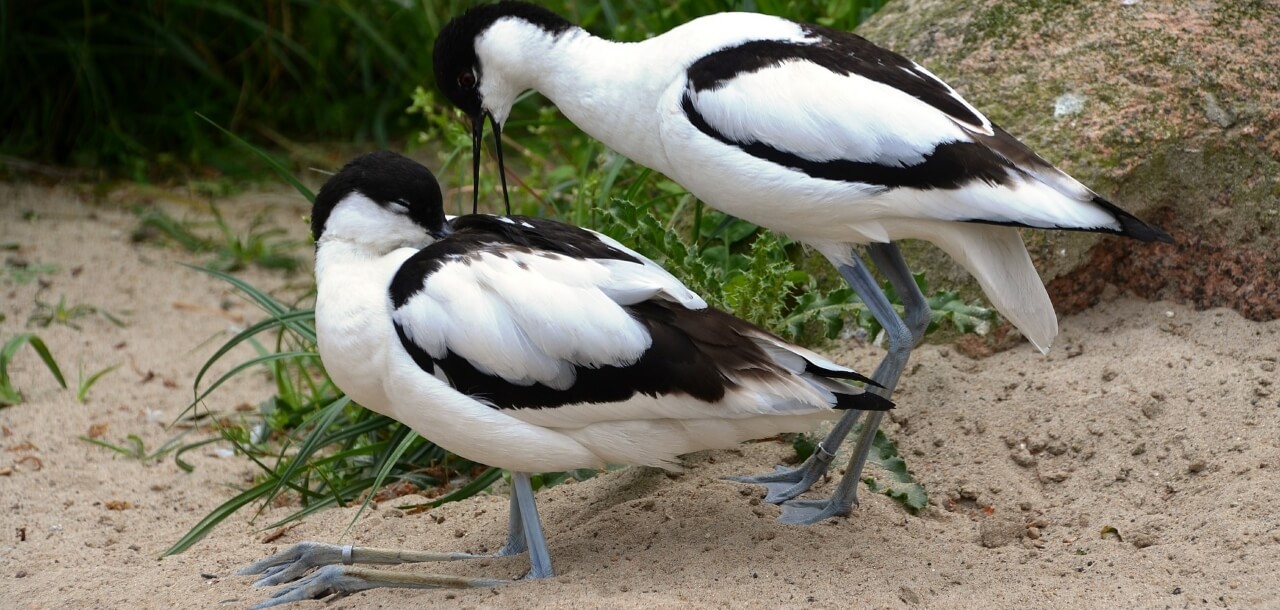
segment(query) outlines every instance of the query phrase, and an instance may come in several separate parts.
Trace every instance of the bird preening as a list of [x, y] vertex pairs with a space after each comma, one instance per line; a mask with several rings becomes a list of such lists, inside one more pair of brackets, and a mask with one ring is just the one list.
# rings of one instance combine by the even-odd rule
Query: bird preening
[[[656, 263], [601, 234], [551, 220], [513, 216], [469, 215], [446, 219], [438, 183], [427, 168], [394, 152], [361, 155], [328, 180], [319, 192], [311, 214], [316, 246], [316, 328], [320, 355], [333, 381], [358, 404], [404, 423], [430, 441], [469, 460], [513, 471], [508, 542], [493, 557], [528, 552], [532, 579], [553, 574], [528, 474], [625, 464], [677, 468], [679, 455], [705, 449], [730, 448], [745, 440], [805, 430], [846, 410], [889, 410], [891, 401], [865, 389], [873, 380], [713, 307]], [[343, 547], [304, 542], [247, 567], [242, 573], [262, 575], [262, 586], [293, 581], [315, 566], [321, 569], [282, 589], [261, 607], [313, 597], [321, 592], [387, 586], [490, 586], [503, 580], [411, 575], [352, 567], [362, 563], [380, 564], [469, 559], [468, 554]]]
[[[799, 467], [734, 479], [767, 487], [767, 500], [783, 504], [783, 521], [805, 525], [850, 512], [875, 432], [911, 353], [930, 321], [930, 312], [896, 243], [921, 238], [942, 248], [975, 277], [995, 307], [1040, 350], [1048, 350], [1057, 332], [1056, 314], [1019, 235], [1019, 228], [1092, 231], [1167, 243], [1170, 236], [1117, 207], [1045, 160], [994, 123], [926, 68], [851, 33], [759, 14], [725, 13], [703, 17], [639, 43], [617, 43], [594, 36], [546, 9], [520, 1], [474, 7], [445, 25], [434, 45], [436, 86], [472, 121], [473, 179], [478, 182], [484, 125], [490, 123], [506, 200], [501, 131], [518, 96], [531, 89], [543, 95], [583, 131], [632, 160], [667, 176], [713, 207], [803, 242], [830, 261], [885, 329], [888, 352], [869, 378], [710, 306], [662, 267], [619, 242], [588, 230], [541, 218], [479, 214], [445, 218], [438, 183], [427, 168], [393, 153], [373, 153], [353, 160], [325, 184], [315, 202], [317, 330], [321, 358], [336, 384], [360, 404], [404, 423], [431, 441], [471, 460], [513, 471], [508, 540], [495, 556], [529, 552], [531, 579], [553, 575], [528, 473], [631, 463], [672, 468], [681, 454], [804, 429], [825, 418], [841, 418], [810, 459]], [[381, 586], [487, 586], [504, 580], [403, 575], [354, 565], [470, 559], [472, 555], [302, 543], [248, 567], [266, 586], [296, 580], [263, 605]], [[799, 499], [827, 470], [837, 447], [860, 421], [861, 431], [849, 467], [829, 500]], [[902, 299], [904, 315], [897, 314], [861, 256], [865, 253]]]

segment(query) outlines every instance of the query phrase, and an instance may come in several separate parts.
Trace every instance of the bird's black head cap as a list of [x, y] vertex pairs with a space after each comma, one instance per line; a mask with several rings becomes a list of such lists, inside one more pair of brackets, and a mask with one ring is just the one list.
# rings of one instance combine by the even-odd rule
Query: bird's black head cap
[[415, 161], [392, 151], [378, 151], [359, 156], [348, 163], [322, 186], [314, 202], [311, 221], [313, 236], [318, 242], [333, 208], [354, 191], [385, 207], [395, 202], [408, 209], [408, 216], [434, 236], [441, 237], [448, 232], [440, 187], [432, 171]]
[[517, 18], [537, 26], [551, 34], [558, 34], [573, 28], [572, 24], [549, 10], [526, 2], [504, 1], [476, 6], [450, 21], [439, 33], [434, 46], [433, 65], [437, 85], [448, 99], [469, 116], [475, 118], [483, 112], [479, 91], [479, 85], [482, 74], [475, 48], [476, 38], [498, 20], [508, 17]]

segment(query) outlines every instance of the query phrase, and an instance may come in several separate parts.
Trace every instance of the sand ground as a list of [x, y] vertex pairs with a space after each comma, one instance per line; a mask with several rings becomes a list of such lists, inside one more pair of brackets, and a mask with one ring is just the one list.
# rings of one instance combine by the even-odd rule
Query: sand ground
[[[1280, 322], [1254, 323], [1226, 310], [1194, 311], [1178, 304], [1138, 301], [1116, 290], [1094, 310], [1062, 320], [1062, 333], [1048, 357], [1026, 345], [977, 361], [946, 345], [927, 345], [916, 352], [886, 427], [931, 495], [931, 506], [915, 517], [887, 498], [866, 493], [853, 516], [808, 527], [782, 526], [759, 490], [721, 481], [723, 475], [766, 470], [792, 451], [776, 441], [689, 457], [689, 471], [679, 476], [632, 468], [538, 493], [557, 576], [550, 580], [474, 591], [374, 591], [296, 608], [494, 607], [815, 607], [989, 607], [1280, 608]], [[126, 327], [93, 316], [39, 330], [75, 385], [78, 371], [121, 365], [93, 388], [85, 405], [57, 386], [31, 351], [19, 352], [10, 370], [28, 402], [0, 410], [0, 605], [12, 608], [244, 608], [268, 596], [235, 569], [305, 538], [336, 543], [356, 509], [335, 509], [316, 514], [268, 543], [259, 527], [290, 509], [273, 509], [255, 524], [239, 513], [183, 555], [160, 559], [160, 553], [255, 474], [248, 462], [207, 447], [184, 456], [196, 469], [186, 474], [170, 458], [145, 462], [120, 457], [77, 438], [94, 432], [115, 443], [134, 433], [153, 449], [175, 433], [164, 428], [188, 404], [194, 374], [228, 330], [258, 318], [257, 310], [216, 280], [176, 264], [200, 257], [129, 240], [138, 220], [120, 200], [89, 204], [72, 191], [0, 186], [0, 241], [21, 246], [0, 253], [10, 261], [58, 265], [43, 283], [0, 276], [0, 338], [24, 332], [36, 300], [94, 304], [125, 320]], [[406, 514], [395, 506], [422, 501], [412, 496], [385, 502], [363, 515], [343, 543], [422, 549], [484, 551], [499, 547], [505, 535], [506, 498], [487, 494], [421, 514]], [[229, 218], [246, 218], [265, 205], [300, 237], [305, 209], [287, 194], [248, 195], [220, 205]], [[512, 578], [528, 567], [524, 558], [510, 558], [401, 569]], [[251, 374], [215, 394], [209, 406], [222, 409], [259, 402], [270, 390], [265, 379]], [[879, 356], [874, 347], [852, 345], [831, 352], [840, 361], [870, 371]], [[251, 270], [244, 276], [257, 285], [286, 290], [308, 278]], [[176, 214], [196, 209], [179, 201]]]

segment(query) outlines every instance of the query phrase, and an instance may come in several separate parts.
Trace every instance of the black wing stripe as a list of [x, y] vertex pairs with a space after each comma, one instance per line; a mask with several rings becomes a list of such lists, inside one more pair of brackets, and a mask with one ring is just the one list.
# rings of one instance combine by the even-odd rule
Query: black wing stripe
[[392, 321], [398, 337], [402, 345], [410, 355], [417, 366], [425, 372], [434, 375], [435, 369], [435, 365], [434, 361], [429, 354], [410, 338], [404, 330], [400, 323]]
[[[487, 401], [497, 409], [542, 409], [582, 403], [608, 403], [625, 401], [638, 393], [651, 396], [686, 395], [710, 403], [720, 401], [736, 385], [721, 373], [722, 367], [734, 370], [742, 376], [788, 374], [770, 360], [763, 350], [731, 326], [751, 326], [716, 309], [687, 310], [676, 304], [655, 301], [642, 303], [628, 308], [653, 336], [653, 346], [636, 362], [628, 366], [575, 367], [576, 379], [570, 389], [558, 390], [542, 384], [520, 385], [480, 371], [468, 360], [451, 351], [443, 358], [433, 359], [397, 326], [399, 340], [420, 367], [430, 373], [437, 366], [459, 392]], [[836, 393], [837, 409], [885, 410], [893, 406], [887, 399], [868, 393], [853, 392], [849, 394]], [[815, 368], [812, 373], [821, 377], [866, 380], [861, 375]]]
[[791, 61], [809, 61], [841, 76], [854, 74], [902, 91], [964, 123], [977, 126], [983, 125], [983, 119], [953, 95], [946, 86], [927, 73], [920, 72], [915, 64], [903, 56], [878, 46], [855, 34], [815, 25], [804, 25], [804, 33], [822, 40], [816, 43], [803, 43], [779, 40], [754, 40], [709, 54], [695, 61], [688, 69], [688, 79], [696, 92], [713, 91], [722, 87], [739, 75], [752, 73]]
[[721, 133], [711, 126], [698, 111], [693, 101], [691, 91], [686, 91], [682, 103], [682, 108], [688, 119], [700, 132], [725, 144], [735, 146], [752, 156], [802, 172], [811, 177], [820, 179], [868, 184], [885, 188], [944, 189], [958, 189], [977, 181], [995, 185], [1012, 185], [1014, 175], [1021, 172], [1011, 163], [982, 144], [956, 141], [939, 144], [920, 163], [913, 165], [885, 165], [873, 162], [844, 160], [817, 161], [809, 160], [761, 142], [739, 142]]

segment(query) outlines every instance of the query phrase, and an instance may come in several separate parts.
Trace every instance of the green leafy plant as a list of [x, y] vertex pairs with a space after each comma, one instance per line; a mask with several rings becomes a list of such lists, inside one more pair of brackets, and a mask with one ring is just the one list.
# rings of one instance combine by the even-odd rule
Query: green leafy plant
[[24, 402], [24, 396], [13, 384], [10, 376], [9, 367], [16, 353], [24, 346], [30, 346], [37, 354], [62, 388], [66, 389], [67, 385], [59, 366], [44, 342], [38, 336], [31, 334], [20, 334], [7, 340], [0, 349], [0, 407], [15, 405]]
[[86, 436], [77, 437], [81, 440], [112, 451], [127, 458], [145, 462], [157, 460], [172, 452], [181, 448], [180, 442], [183, 435], [176, 436], [168, 440], [153, 451], [148, 451], [143, 440], [137, 434], [130, 434], [119, 444], [115, 444], [99, 439]]
[[55, 324], [67, 326], [77, 330], [81, 330], [76, 321], [84, 317], [100, 316], [117, 326], [124, 326], [124, 322], [109, 312], [96, 306], [86, 304], [68, 305], [65, 295], [61, 295], [56, 303], [52, 304], [42, 301], [37, 297], [35, 310], [28, 319], [28, 325], [46, 328]]
[[52, 264], [31, 263], [20, 259], [9, 259], [4, 262], [9, 281], [18, 284], [28, 284], [41, 277], [51, 275], [59, 271], [59, 266]]
[[[926, 331], [926, 336], [942, 329], [950, 329], [962, 334], [972, 333], [981, 335], [986, 334], [996, 319], [996, 310], [977, 304], [964, 301], [957, 291], [940, 290], [930, 294], [927, 280], [923, 273], [915, 273], [913, 277], [917, 285], [926, 297], [931, 310], [931, 319]], [[868, 336], [874, 338], [881, 332], [882, 327], [866, 307], [859, 303], [856, 307], [858, 325], [867, 331]], [[900, 298], [896, 291], [888, 282], [883, 282], [881, 288], [899, 315], [903, 314], [903, 306]]]
[[[883, 494], [897, 501], [913, 513], [920, 511], [928, 505], [928, 496], [926, 491], [909, 472], [906, 462], [900, 455], [895, 444], [881, 430], [877, 430], [867, 462], [876, 466], [887, 476], [886, 480], [880, 480], [864, 472], [863, 480], [871, 492]], [[852, 434], [856, 436], [860, 431], [860, 427]]]

